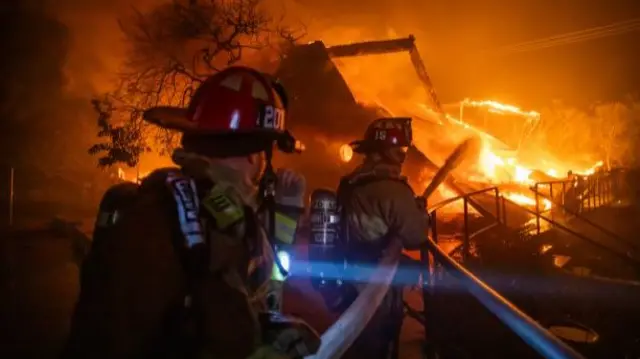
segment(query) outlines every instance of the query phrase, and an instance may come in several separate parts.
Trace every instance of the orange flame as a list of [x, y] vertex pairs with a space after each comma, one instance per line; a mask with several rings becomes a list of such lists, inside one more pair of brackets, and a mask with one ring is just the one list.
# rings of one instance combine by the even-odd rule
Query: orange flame
[[598, 169], [604, 165], [603, 161], [598, 161], [598, 162], [588, 169], [587, 170], [579, 171], [575, 171], [575, 173], [584, 176], [588, 176], [594, 174]]
[[[535, 199], [526, 195], [519, 193], [510, 193], [509, 192], [501, 194], [506, 198], [516, 203], [529, 207], [535, 207], [536, 203]], [[539, 199], [539, 203], [541, 206], [540, 211], [546, 211], [551, 209], [552, 205], [551, 201], [547, 199]]]
[[525, 117], [531, 120], [538, 121], [540, 118], [540, 113], [533, 111], [524, 111], [518, 107], [513, 105], [503, 104], [496, 101], [489, 100], [479, 101], [473, 101], [469, 99], [466, 99], [461, 102], [461, 105], [465, 106], [480, 107], [487, 107], [490, 111], [498, 113], [508, 113], [520, 115]]
[[148, 176], [150, 172], [146, 171], [147, 172], [141, 172], [132, 174], [128, 174], [125, 170], [120, 167], [119, 166], [117, 170], [118, 174], [118, 178], [122, 181], [127, 182], [133, 182], [139, 184], [140, 184], [143, 179], [147, 176]]

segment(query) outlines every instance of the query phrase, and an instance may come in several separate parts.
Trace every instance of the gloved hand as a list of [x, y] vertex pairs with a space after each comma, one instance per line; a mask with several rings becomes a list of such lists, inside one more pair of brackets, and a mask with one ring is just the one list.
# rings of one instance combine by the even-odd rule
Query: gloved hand
[[306, 180], [304, 176], [288, 169], [278, 169], [276, 173], [277, 179], [275, 198], [276, 203], [280, 205], [293, 207], [304, 208], [304, 198], [306, 187]]

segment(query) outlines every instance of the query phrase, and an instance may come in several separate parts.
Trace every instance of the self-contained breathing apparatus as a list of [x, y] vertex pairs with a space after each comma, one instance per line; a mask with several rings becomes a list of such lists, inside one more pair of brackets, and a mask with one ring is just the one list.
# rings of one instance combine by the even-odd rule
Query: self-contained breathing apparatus
[[310, 207], [310, 237], [308, 253], [309, 263], [309, 271], [312, 285], [323, 297], [329, 309], [334, 310], [338, 309], [342, 300], [343, 278], [346, 267], [346, 245], [343, 241], [344, 237], [341, 232], [341, 220], [339, 204], [336, 193], [328, 189], [317, 189], [311, 194]]
[[93, 243], [101, 242], [103, 238], [109, 238], [113, 227], [118, 221], [122, 214], [122, 210], [130, 206], [133, 201], [137, 198], [138, 188], [138, 184], [131, 182], [123, 182], [112, 186], [105, 192], [100, 202], [94, 228]]

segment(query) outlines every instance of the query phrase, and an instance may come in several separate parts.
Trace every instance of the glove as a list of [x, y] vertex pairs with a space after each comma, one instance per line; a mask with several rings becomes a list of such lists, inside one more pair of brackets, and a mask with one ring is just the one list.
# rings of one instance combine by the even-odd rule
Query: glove
[[304, 196], [306, 188], [306, 179], [300, 174], [288, 169], [278, 169], [276, 174], [277, 178], [277, 183], [275, 197], [275, 202], [279, 205], [291, 207], [304, 208]]

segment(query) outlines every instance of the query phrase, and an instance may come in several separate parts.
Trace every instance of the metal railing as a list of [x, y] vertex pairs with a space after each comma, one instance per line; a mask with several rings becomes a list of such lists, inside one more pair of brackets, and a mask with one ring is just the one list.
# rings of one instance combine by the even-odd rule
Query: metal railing
[[[418, 316], [416, 310], [409, 310], [410, 315], [424, 324], [429, 356], [434, 358], [435, 352], [430, 333], [438, 328], [432, 325], [429, 312], [430, 303], [436, 294], [438, 277], [437, 270], [441, 267], [459, 281], [472, 296], [531, 347], [545, 358], [570, 358], [582, 356], [521, 311], [452, 258], [450, 254], [461, 248], [463, 263], [469, 257], [470, 239], [496, 227], [506, 226], [507, 205], [513, 205], [536, 217], [536, 232], [540, 234], [540, 220], [546, 221], [557, 228], [592, 244], [616, 256], [631, 265], [640, 265], [638, 261], [580, 234], [544, 215], [547, 211], [553, 218], [553, 211], [541, 208], [541, 199], [550, 199], [553, 208], [571, 212], [565, 208], [569, 186], [575, 186], [576, 180], [538, 182], [531, 188], [535, 196], [535, 211], [520, 205], [500, 195], [499, 189], [495, 187], [488, 188], [443, 201], [429, 208], [431, 219], [431, 238], [426, 248], [420, 252], [423, 271], [423, 312]], [[620, 176], [607, 172], [584, 177], [578, 210], [575, 216], [611, 203], [619, 196]], [[439, 209], [458, 201], [463, 201], [463, 213], [462, 244], [450, 253], [445, 253], [438, 243], [437, 214]], [[470, 232], [468, 203], [471, 196], [493, 194], [495, 206], [494, 222]], [[615, 234], [583, 218], [594, 226], [611, 235]], [[548, 188], [548, 195], [544, 193], [543, 188]], [[557, 187], [563, 187], [560, 192]], [[559, 194], [559, 201], [555, 200]]]
[[[542, 194], [536, 192], [536, 194], [549, 200], [556, 210], [561, 210], [572, 216], [573, 219], [576, 219], [586, 224], [604, 234], [611, 239], [626, 246], [635, 251], [639, 251], [640, 247], [631, 241], [622, 237], [616, 233], [590, 220], [583, 215], [584, 212], [575, 212], [565, 207], [561, 204]], [[543, 217], [541, 213], [529, 212], [536, 216], [537, 222], [541, 219], [544, 219], [548, 223], [566, 232], [566, 227], [554, 220], [553, 216], [550, 218]], [[537, 230], [539, 234], [539, 226]]]
[[[584, 358], [582, 355], [551, 333], [482, 281], [445, 253], [433, 240], [429, 239], [427, 249], [436, 261], [455, 278], [460, 281], [468, 292], [489, 311], [523, 340], [527, 344], [544, 358], [564, 359], [569, 358]], [[427, 343], [427, 357], [431, 359], [437, 357], [435, 347], [431, 342], [430, 331], [430, 314], [429, 309], [435, 286], [431, 276], [429, 270], [423, 270], [423, 282], [423, 313], [425, 328], [425, 339]], [[428, 252], [424, 250], [421, 261], [425, 268], [430, 268]]]
[[[469, 240], [474, 236], [502, 224], [501, 210], [504, 213], [504, 198], [500, 196], [499, 188], [492, 187], [446, 200], [435, 205], [429, 209], [431, 218], [431, 236], [425, 248], [421, 250], [420, 260], [422, 265], [422, 289], [423, 303], [422, 322], [425, 327], [425, 340], [427, 344], [427, 355], [429, 359], [437, 357], [436, 350], [431, 337], [430, 307], [437, 287], [436, 280], [436, 263], [461, 283], [468, 292], [487, 310], [497, 317], [503, 325], [507, 327], [535, 351], [545, 358], [583, 358], [583, 356], [544, 328], [531, 318], [452, 258], [438, 245], [437, 214], [438, 209], [455, 202], [462, 200], [464, 218], [462, 254], [464, 260], [469, 256]], [[468, 203], [471, 196], [493, 193], [495, 202], [495, 222], [477, 230], [472, 234], [469, 230], [469, 218]], [[414, 311], [412, 316], [419, 320]], [[430, 259], [433, 258], [433, 267]]]
[[[440, 329], [436, 326], [432, 327], [432, 319], [431, 308], [439, 286], [437, 272], [442, 269], [456, 279], [472, 297], [499, 320], [501, 324], [521, 339], [532, 349], [544, 358], [564, 359], [571, 358], [584, 358], [582, 355], [551, 333], [455, 260], [438, 245], [437, 213], [439, 209], [455, 202], [462, 201], [463, 208], [462, 253], [463, 262], [468, 259], [470, 252], [470, 239], [491, 229], [506, 225], [507, 203], [512, 204], [537, 218], [537, 231], [541, 219], [550, 222], [559, 228], [585, 240], [589, 239], [542, 215], [539, 200], [544, 196], [539, 190], [540, 186], [549, 185], [552, 199], [553, 192], [552, 185], [557, 183], [564, 187], [562, 193], [566, 193], [567, 181], [554, 181], [552, 182], [540, 183], [533, 188], [536, 195], [536, 210], [531, 210], [501, 196], [498, 187], [487, 188], [443, 201], [428, 208], [431, 219], [431, 237], [420, 251], [423, 308], [422, 313], [406, 306], [409, 315], [423, 324], [425, 329], [426, 354], [429, 359], [437, 357], [436, 350], [432, 337], [432, 332]], [[471, 233], [469, 219], [469, 205], [471, 197], [492, 194], [496, 213], [491, 216], [483, 210], [483, 217], [493, 217], [493, 222]], [[590, 204], [598, 202], [602, 204], [612, 199], [612, 185], [592, 180], [586, 188], [592, 189], [588, 194], [595, 198], [586, 198], [588, 209], [595, 208]], [[634, 262], [634, 260], [618, 253], [613, 253], [628, 261]], [[343, 352], [346, 348], [336, 348]], [[609, 247], [603, 248], [613, 252]]]
[[[555, 228], [571, 235], [619, 258], [633, 267], [640, 268], [640, 262], [629, 252], [623, 253], [588, 236], [583, 235], [554, 219], [554, 212], [563, 212], [566, 218], [581, 222], [605, 235], [610, 239], [625, 246], [634, 253], [638, 253], [640, 247], [628, 239], [622, 237], [616, 233], [586, 218], [585, 213], [610, 204], [624, 196], [622, 183], [624, 172], [623, 168], [605, 172], [597, 172], [588, 176], [580, 176], [574, 179], [540, 182], [530, 188], [535, 194], [536, 208], [535, 212], [523, 207], [523, 209], [536, 217], [536, 233], [541, 234], [541, 219]], [[553, 209], [550, 213], [550, 218], [543, 216], [539, 205], [540, 197], [550, 201]], [[542, 192], [542, 188], [546, 189], [546, 193]], [[561, 192], [556, 188], [561, 186]]]
[[[536, 230], [537, 234], [540, 234], [540, 219], [539, 215], [543, 212], [540, 207], [541, 197], [551, 201], [557, 208], [558, 204], [566, 213], [576, 216], [599, 207], [610, 204], [619, 195], [618, 190], [620, 187], [620, 177], [618, 171], [596, 172], [595, 174], [587, 176], [577, 176], [572, 179], [536, 182], [531, 189], [534, 193], [535, 198]], [[551, 220], [555, 211], [551, 210]]]
[[[432, 236], [420, 251], [420, 264], [422, 283], [422, 292], [423, 306], [422, 315], [418, 315], [417, 311], [409, 309], [410, 314], [424, 325], [427, 358], [432, 359], [437, 358], [436, 347], [431, 337], [433, 320], [431, 314], [433, 300], [436, 295], [436, 264], [454, 277], [475, 300], [498, 319], [500, 323], [523, 341], [534, 351], [545, 358], [554, 359], [583, 359], [584, 357], [564, 342], [555, 336], [477, 277], [452, 258], [439, 247], [436, 241], [438, 236], [436, 222], [437, 210], [451, 203], [462, 200], [464, 208], [465, 217], [468, 218], [469, 212], [468, 208], [469, 198], [473, 196], [490, 193], [494, 194], [496, 213], [495, 218], [496, 222], [482, 228], [477, 233], [500, 224], [500, 198], [499, 190], [494, 187], [471, 193], [439, 203], [430, 208], [432, 218], [431, 232]], [[330, 341], [322, 345], [329, 348], [315, 357], [330, 357], [325, 353], [344, 353], [353, 341], [343, 340], [338, 340], [333, 330], [335, 324], [321, 337]], [[466, 218], [464, 232], [465, 253], [469, 250], [469, 240], [474, 234], [469, 233], [469, 224]], [[361, 333], [355, 332], [348, 335], [353, 338]], [[347, 311], [342, 316], [356, 315]], [[337, 327], [337, 333], [343, 335], [341, 331]], [[440, 330], [436, 325], [432, 330]]]
[[[476, 191], [442, 201], [433, 206], [428, 208], [432, 226], [431, 231], [432, 237], [435, 243], [438, 243], [437, 216], [438, 210], [446, 206], [459, 201], [463, 201], [463, 221], [462, 244], [462, 253], [463, 261], [468, 259], [470, 247], [470, 240], [473, 236], [486, 231], [502, 223], [501, 218], [501, 212], [504, 208], [501, 209], [501, 198], [499, 190], [496, 186]], [[494, 222], [478, 230], [472, 234], [470, 233], [469, 218], [469, 198], [476, 196], [484, 194], [493, 194], [495, 203], [495, 211]]]
[[[537, 214], [534, 210], [522, 207], [523, 210], [533, 215], [537, 218], [545, 221], [549, 223], [556, 228], [590, 244], [611, 254], [625, 262], [633, 266], [640, 268], [640, 261], [632, 257], [626, 253], [621, 253], [615, 250], [610, 247], [595, 240], [579, 233], [573, 230], [562, 224], [557, 222], [550, 218], [546, 217], [541, 214]], [[506, 201], [516, 205], [518, 204], [507, 199]]]

